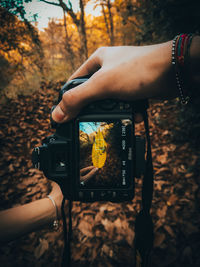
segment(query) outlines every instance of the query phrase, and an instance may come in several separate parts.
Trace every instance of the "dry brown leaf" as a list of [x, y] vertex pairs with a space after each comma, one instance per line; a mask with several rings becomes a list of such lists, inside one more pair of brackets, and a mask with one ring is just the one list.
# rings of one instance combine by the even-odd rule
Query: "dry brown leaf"
[[172, 194], [168, 200], [167, 203], [168, 207], [169, 206], [173, 205], [178, 199], [177, 195], [173, 194]]
[[184, 176], [186, 177], [184, 178], [190, 178], [195, 175], [193, 174], [195, 173], [190, 172], [188, 174], [187, 172]]
[[121, 220], [118, 218], [118, 219], [113, 222], [115, 223], [113, 223], [116, 228], [121, 228], [119, 229], [124, 228], [127, 226], [125, 226], [125, 222]]
[[156, 189], [161, 190], [162, 190], [163, 184], [167, 184], [166, 183], [165, 181], [158, 180], [160, 181], [156, 181], [154, 182]]
[[167, 210], [167, 205], [162, 206], [164, 207], [158, 209], [157, 212], [158, 217], [162, 218], [165, 217]]
[[166, 153], [159, 155], [156, 157], [156, 160], [162, 164], [168, 163], [167, 162], [167, 158], [168, 154]]
[[14, 172], [15, 171], [14, 166], [14, 164], [11, 164], [8, 166], [9, 172]]
[[163, 233], [156, 232], [155, 235], [154, 243], [154, 247], [160, 247], [160, 246], [163, 242], [165, 239], [165, 234]]
[[102, 219], [101, 223], [103, 224], [106, 231], [109, 232], [110, 235], [113, 231], [114, 227], [114, 226], [112, 222], [111, 222], [106, 218], [107, 219]]
[[169, 225], [164, 225], [164, 229], [173, 237], [174, 237], [174, 233], [172, 229]]
[[129, 245], [132, 246], [133, 244], [133, 242], [135, 235], [134, 231], [129, 228], [128, 228], [126, 232], [126, 239]]
[[93, 235], [92, 229], [92, 225], [88, 222], [83, 219], [82, 219], [79, 224], [78, 227], [78, 228], [85, 236], [92, 237]]
[[104, 254], [108, 255], [110, 254], [110, 248], [105, 244], [104, 244], [101, 249], [102, 253], [106, 253]]
[[38, 246], [36, 248], [34, 252], [34, 254], [37, 260], [38, 259], [49, 249], [49, 244], [47, 240], [46, 239], [42, 239], [40, 238], [39, 240], [40, 242]]

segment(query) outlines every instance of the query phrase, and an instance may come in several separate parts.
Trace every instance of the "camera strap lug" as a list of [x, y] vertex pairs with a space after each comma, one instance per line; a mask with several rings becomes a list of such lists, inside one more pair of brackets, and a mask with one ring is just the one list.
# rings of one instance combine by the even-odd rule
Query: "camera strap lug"
[[41, 156], [46, 152], [46, 148], [45, 146], [41, 146], [39, 147], [34, 148], [34, 149], [32, 153], [32, 161], [34, 168], [38, 169], [39, 170], [43, 170], [43, 165], [42, 158], [45, 158]]

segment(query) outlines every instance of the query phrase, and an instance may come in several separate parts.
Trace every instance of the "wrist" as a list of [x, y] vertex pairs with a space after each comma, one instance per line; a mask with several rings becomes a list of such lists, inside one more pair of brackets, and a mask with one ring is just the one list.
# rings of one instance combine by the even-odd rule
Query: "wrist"
[[146, 58], [148, 66], [146, 75], [148, 78], [147, 87], [148, 91], [146, 93], [146, 97], [151, 98], [168, 98], [175, 97], [179, 94], [176, 88], [176, 84], [174, 72], [171, 62], [172, 41], [168, 41], [168, 42], [152, 46], [153, 48], [149, 55], [150, 56]]
[[51, 202], [54, 209], [53, 218], [53, 226], [54, 230], [58, 230], [59, 226], [59, 219], [58, 208], [56, 203], [54, 199], [51, 195], [48, 195], [47, 197]]
[[54, 182], [51, 182], [52, 187], [52, 191], [50, 192], [49, 196], [52, 197], [56, 205], [58, 214], [58, 218], [61, 218], [61, 208], [63, 197], [63, 195], [60, 188], [58, 184]]

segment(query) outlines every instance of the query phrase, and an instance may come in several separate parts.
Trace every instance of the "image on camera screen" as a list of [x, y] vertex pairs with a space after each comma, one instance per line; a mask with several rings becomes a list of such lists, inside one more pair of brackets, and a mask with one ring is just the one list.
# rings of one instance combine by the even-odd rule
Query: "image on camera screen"
[[128, 172], [127, 164], [128, 153], [131, 145], [132, 121], [128, 119], [119, 120], [109, 121], [94, 121], [96, 122], [83, 121], [79, 122], [79, 140], [80, 184], [81, 188], [90, 189], [111, 188], [109, 189], [117, 188], [128, 187], [129, 183], [127, 178]]

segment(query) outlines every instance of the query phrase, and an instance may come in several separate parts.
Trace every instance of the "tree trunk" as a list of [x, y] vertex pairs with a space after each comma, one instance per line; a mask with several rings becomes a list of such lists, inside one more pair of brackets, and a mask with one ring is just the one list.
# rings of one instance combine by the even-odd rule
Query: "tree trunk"
[[81, 31], [80, 31], [82, 36], [83, 50], [85, 58], [86, 60], [88, 57], [88, 52], [87, 43], [87, 39], [85, 25], [85, 16], [84, 5], [83, 0], [79, 0], [80, 7], [81, 11], [80, 22], [80, 27]]
[[113, 45], [114, 45], [114, 31], [113, 20], [113, 16], [111, 12], [111, 5], [110, 0], [107, 0], [107, 4], [109, 16], [110, 28], [110, 44]]
[[75, 68], [74, 61], [74, 54], [72, 49], [71, 46], [69, 38], [67, 29], [67, 25], [65, 13], [64, 8], [63, 10], [63, 18], [64, 22], [65, 38], [65, 45], [66, 43], [65, 48], [66, 50], [69, 55], [70, 62], [71, 64], [71, 68], [73, 72]]
[[[107, 33], [109, 37], [110, 40], [110, 31], [107, 18], [105, 10], [104, 5], [102, 2], [101, 5], [103, 14], [106, 27]], [[111, 41], [110, 42], [111, 44]]]
[[[80, 58], [83, 58], [83, 60], [86, 60], [88, 56], [87, 42], [85, 26], [84, 13], [84, 5], [83, 0], [79, 0], [79, 3], [81, 11], [81, 15], [80, 19], [78, 19], [76, 13], [73, 12], [71, 1], [68, 1], [68, 5], [63, 2], [63, 0], [59, 0], [60, 5], [71, 17], [73, 21], [77, 28], [80, 38], [80, 47], [81, 45], [80, 52]], [[68, 6], [69, 4], [69, 8]]]
[[113, 20], [113, 16], [111, 12], [111, 5], [110, 0], [107, 0], [106, 2], [106, 6], [108, 10], [108, 14], [109, 20], [108, 20], [105, 8], [104, 3], [101, 3], [102, 10], [103, 14], [106, 27], [107, 32], [109, 37], [111, 47], [112, 46], [114, 45], [114, 31]]

